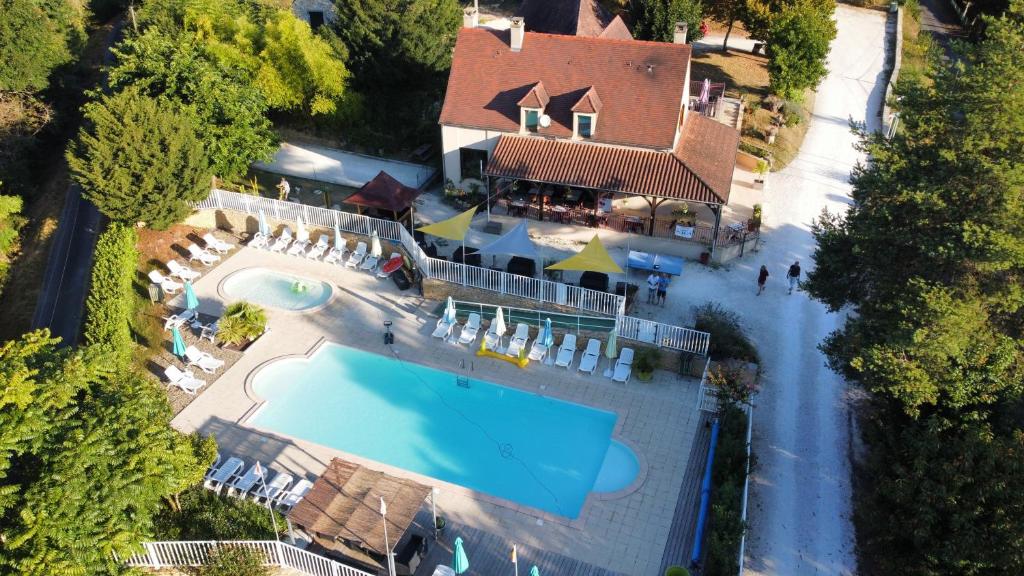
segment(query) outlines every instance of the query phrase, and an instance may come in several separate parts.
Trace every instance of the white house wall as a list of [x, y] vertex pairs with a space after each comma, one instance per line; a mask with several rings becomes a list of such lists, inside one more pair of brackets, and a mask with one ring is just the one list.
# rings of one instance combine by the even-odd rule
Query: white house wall
[[497, 144], [499, 137], [503, 132], [448, 126], [442, 126], [442, 145], [444, 176], [446, 180], [450, 179], [457, 186], [461, 185], [460, 148], [466, 148], [482, 150], [486, 150], [490, 159]]

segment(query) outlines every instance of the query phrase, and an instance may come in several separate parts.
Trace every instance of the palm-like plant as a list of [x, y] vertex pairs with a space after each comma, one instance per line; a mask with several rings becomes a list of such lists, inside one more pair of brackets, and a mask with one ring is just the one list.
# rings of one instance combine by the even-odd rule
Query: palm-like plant
[[260, 307], [245, 301], [239, 301], [228, 306], [222, 318], [219, 322], [217, 337], [220, 341], [227, 344], [238, 345], [246, 341], [253, 341], [265, 331], [267, 321], [265, 311]]

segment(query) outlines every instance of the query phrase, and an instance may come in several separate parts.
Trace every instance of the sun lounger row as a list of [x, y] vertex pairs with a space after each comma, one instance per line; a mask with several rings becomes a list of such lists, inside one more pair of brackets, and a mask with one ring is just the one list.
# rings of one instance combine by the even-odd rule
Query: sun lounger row
[[346, 242], [332, 246], [329, 234], [321, 234], [317, 241], [311, 244], [309, 234], [304, 230], [294, 238], [289, 227], [285, 227], [277, 237], [267, 237], [257, 233], [248, 246], [264, 248], [272, 252], [279, 252], [314, 260], [320, 260], [329, 264], [342, 264], [346, 267], [374, 272], [379, 277], [385, 278], [402, 266], [388, 266], [388, 264], [404, 263], [402, 255], [393, 251], [388, 259], [384, 260], [368, 253], [368, 244], [362, 241], [357, 242], [355, 249], [350, 251]]
[[247, 497], [259, 503], [268, 503], [286, 513], [312, 489], [313, 483], [303, 478], [296, 483], [292, 474], [281, 471], [272, 474], [268, 468], [257, 462], [251, 466], [243, 473], [246, 464], [239, 458], [232, 456], [222, 463], [219, 453], [204, 477], [204, 487], [220, 494], [224, 492], [227, 496], [243, 498]]

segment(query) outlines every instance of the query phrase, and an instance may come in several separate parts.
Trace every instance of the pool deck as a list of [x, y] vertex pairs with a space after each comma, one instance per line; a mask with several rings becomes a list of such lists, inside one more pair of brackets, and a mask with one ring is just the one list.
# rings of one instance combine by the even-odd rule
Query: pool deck
[[[676, 514], [677, 503], [701, 417], [696, 408], [698, 382], [659, 371], [652, 382], [615, 383], [601, 375], [608, 363], [603, 357], [594, 376], [536, 363], [521, 369], [509, 363], [476, 357], [473, 349], [432, 338], [435, 302], [424, 301], [414, 289], [400, 293], [391, 281], [339, 266], [244, 247], [204, 274], [194, 285], [201, 312], [219, 316], [225, 304], [217, 287], [227, 275], [244, 268], [265, 267], [332, 283], [336, 293], [322, 309], [309, 313], [268, 309], [269, 331], [172, 421], [172, 425], [183, 432], [214, 433], [223, 454], [235, 454], [250, 463], [257, 459], [275, 469], [285, 469], [311, 479], [320, 474], [335, 455], [396, 476], [407, 477], [438, 488], [438, 511], [451, 521], [450, 539], [460, 528], [480, 542], [505, 544], [486, 553], [506, 557], [512, 543], [546, 556], [544, 562], [562, 562], [570, 572], [558, 570], [541, 574], [595, 573], [658, 574]], [[615, 437], [636, 450], [642, 468], [639, 481], [627, 491], [598, 497], [591, 494], [578, 518], [572, 521], [310, 442], [255, 429], [244, 422], [256, 405], [245, 384], [257, 367], [283, 356], [307, 355], [325, 340], [374, 352], [508, 386], [615, 412], [618, 416]], [[384, 346], [382, 337], [384, 320], [393, 321], [394, 347]], [[427, 561], [440, 562], [432, 552]]]

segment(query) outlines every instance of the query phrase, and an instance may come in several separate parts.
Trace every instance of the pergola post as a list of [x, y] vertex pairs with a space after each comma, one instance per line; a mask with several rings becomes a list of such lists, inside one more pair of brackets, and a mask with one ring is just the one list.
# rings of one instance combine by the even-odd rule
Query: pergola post
[[710, 250], [710, 259], [713, 260], [717, 246], [721, 220], [722, 205], [714, 205], [708, 204], [708, 207], [715, 213], [715, 219]]
[[648, 236], [653, 236], [654, 232], [657, 208], [667, 199], [663, 198], [659, 198], [651, 196], [644, 196], [645, 201], [648, 203], [651, 209], [650, 214], [650, 220], [647, 232]]

